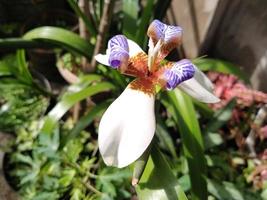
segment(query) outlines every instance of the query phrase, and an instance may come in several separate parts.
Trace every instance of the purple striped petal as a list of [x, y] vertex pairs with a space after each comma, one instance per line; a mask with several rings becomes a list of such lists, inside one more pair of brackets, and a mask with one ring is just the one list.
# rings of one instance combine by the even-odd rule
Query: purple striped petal
[[171, 90], [175, 88], [176, 88], [176, 86], [184, 81], [185, 81], [192, 78], [194, 76], [195, 70], [194, 66], [189, 60], [185, 59], [182, 60], [178, 62], [172, 64], [174, 65], [170, 68], [165, 70], [163, 77], [166, 83], [166, 86], [167, 90]]
[[153, 20], [148, 29], [147, 34], [150, 38], [152, 38], [154, 44], [154, 46], [159, 39], [164, 39], [164, 33], [167, 28], [167, 25], [166, 25], [158, 20]]
[[176, 43], [178, 45], [181, 39], [182, 35], [182, 28], [178, 26], [167, 26], [167, 28], [165, 32], [165, 36], [164, 39], [165, 43], [171, 42], [172, 43]]
[[158, 41], [158, 40], [162, 39], [167, 46], [169, 42], [173, 43], [176, 43], [177, 45], [180, 43], [182, 34], [182, 28], [178, 26], [175, 26], [167, 25], [163, 23], [158, 20], [153, 20], [148, 29], [147, 34], [152, 39], [155, 46]]
[[109, 40], [108, 45], [108, 49], [107, 51], [109, 55], [108, 63], [109, 61], [110, 66], [116, 69], [122, 66], [123, 65], [127, 65], [129, 58], [129, 48], [128, 44], [127, 39], [125, 36], [121, 35], [116, 35]]
[[159, 41], [161, 41], [161, 43], [158, 56], [157, 57], [157, 62], [159, 62], [165, 58], [169, 53], [169, 52], [180, 45], [182, 40], [182, 28], [178, 26], [175, 26], [167, 25], [163, 23], [158, 20], [154, 20], [150, 25], [148, 29], [147, 34], [150, 38], [152, 42], [153, 46], [148, 47], [153, 49], [156, 46]]

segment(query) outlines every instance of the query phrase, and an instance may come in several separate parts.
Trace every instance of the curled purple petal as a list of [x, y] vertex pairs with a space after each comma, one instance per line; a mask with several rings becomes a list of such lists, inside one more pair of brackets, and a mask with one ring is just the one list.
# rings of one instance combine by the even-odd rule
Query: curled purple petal
[[148, 29], [147, 34], [150, 38], [151, 37], [154, 43], [155, 46], [155, 44], [158, 40], [162, 38], [163, 40], [164, 36], [164, 33], [167, 27], [168, 26], [158, 20], [153, 20]]
[[108, 42], [108, 49], [120, 47], [121, 48], [128, 52], [129, 50], [128, 41], [127, 43], [127, 38], [123, 35], [115, 35], [117, 36], [113, 36]]
[[121, 35], [116, 35], [109, 40], [108, 45], [108, 51], [109, 57], [108, 61], [111, 67], [115, 68], [116, 69], [123, 65], [127, 65], [129, 58], [129, 48], [128, 44], [127, 39], [125, 36]]
[[174, 43], [179, 44], [182, 34], [182, 28], [178, 26], [175, 26], [167, 25], [163, 23], [158, 20], [154, 20], [150, 25], [147, 32], [147, 35], [153, 39], [154, 45], [160, 39], [162, 39], [167, 46], [168, 44], [169, 43]]
[[129, 56], [128, 52], [127, 52], [122, 49], [118, 50], [119, 49], [112, 49], [110, 52], [109, 56], [109, 60], [108, 61], [111, 67], [115, 69], [119, 68], [121, 65], [126, 64], [127, 64], [129, 57]]
[[182, 35], [182, 28], [178, 26], [168, 26], [165, 32], [165, 35], [164, 40], [167, 44], [168, 42], [175, 43], [179, 43], [181, 39]]
[[176, 86], [182, 82], [187, 80], [193, 77], [195, 72], [195, 70], [194, 66], [189, 60], [185, 59], [182, 60], [173, 64], [174, 65], [170, 68], [165, 70], [164, 75], [164, 79], [166, 82], [166, 86], [167, 90], [171, 90], [175, 88], [176, 88]]

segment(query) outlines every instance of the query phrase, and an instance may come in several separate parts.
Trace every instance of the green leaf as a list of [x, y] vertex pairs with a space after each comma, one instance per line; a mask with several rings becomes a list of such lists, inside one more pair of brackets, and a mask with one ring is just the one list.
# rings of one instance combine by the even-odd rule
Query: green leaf
[[196, 109], [201, 115], [201, 117], [203, 117], [205, 119], [209, 119], [213, 117], [214, 113], [214, 111], [206, 104], [198, 101], [194, 99], [192, 99], [194, 105]]
[[237, 189], [235, 185], [231, 183], [227, 182], [218, 183], [218, 182], [210, 180], [208, 180], [208, 188], [209, 192], [217, 198], [217, 199], [222, 200], [245, 200], [245, 199], [241, 191]]
[[17, 50], [16, 55], [8, 55], [3, 58], [0, 62], [0, 76], [7, 75], [14, 75], [18, 80], [22, 81], [22, 82], [30, 85], [33, 81], [32, 77], [28, 69], [28, 65], [25, 58], [25, 54], [24, 50]]
[[78, 121], [74, 127], [67, 136], [63, 138], [61, 143], [61, 147], [64, 147], [68, 141], [69, 141], [73, 138], [76, 138], [81, 131], [85, 129], [88, 125], [92, 123], [92, 122], [95, 118], [97, 116], [103, 113], [107, 108], [110, 104], [110, 102], [109, 101], [105, 101], [105, 102], [98, 104], [92, 108], [89, 112]]
[[55, 107], [49, 112], [47, 118], [46, 118], [43, 126], [41, 132], [48, 133], [49, 135], [52, 131], [57, 122], [71, 107], [80, 101], [86, 98], [101, 92], [110, 90], [114, 89], [114, 87], [111, 83], [107, 82], [103, 82], [95, 85], [84, 88], [79, 91], [73, 92], [64, 96], [61, 101], [59, 101]]
[[26, 61], [25, 52], [24, 50], [17, 50], [16, 56], [17, 58], [17, 66], [18, 64], [17, 68], [18, 72], [17, 73], [17, 78], [24, 81], [26, 83], [31, 84], [33, 81], [33, 79], [28, 69], [28, 65]]
[[86, 27], [86, 28], [90, 34], [91, 36], [96, 37], [97, 34], [97, 30], [95, 28], [93, 24], [83, 12], [82, 12], [77, 3], [77, 1], [71, 0], [67, 0], [71, 8], [73, 9], [76, 14], [77, 15], [82, 19]]
[[232, 115], [233, 108], [235, 107], [236, 103], [236, 101], [235, 100], [231, 100], [225, 107], [215, 113], [212, 119], [210, 119], [210, 120], [206, 127], [205, 131], [206, 133], [211, 132], [215, 132], [225, 124], [228, 122]]
[[176, 88], [175, 90], [167, 93], [167, 102], [171, 102], [168, 104], [164, 103], [168, 110], [172, 115], [175, 120], [178, 127], [180, 135], [181, 135], [183, 151], [188, 163], [190, 178], [192, 187], [191, 188], [191, 192], [194, 199], [207, 199], [207, 190], [205, 178], [206, 174], [206, 163], [204, 155], [204, 146], [202, 136], [200, 130], [199, 124], [197, 120], [196, 114], [191, 98]]
[[213, 147], [221, 145], [224, 141], [220, 134], [216, 133], [209, 132], [204, 135], [205, 150], [209, 149]]
[[172, 157], [177, 159], [178, 158], [176, 152], [175, 147], [173, 143], [173, 141], [171, 137], [168, 132], [167, 128], [163, 121], [161, 119], [157, 118], [156, 133], [159, 138], [160, 142], [161, 140], [162, 142], [166, 148], [171, 154], [172, 156], [174, 156]]
[[137, 27], [136, 23], [138, 19], [138, 11], [139, 7], [138, 5], [138, 1], [127, 0], [123, 0], [123, 21], [123, 34], [127, 36], [130, 39], [134, 39], [136, 33]]
[[53, 45], [40, 42], [31, 40], [27, 40], [22, 38], [6, 38], [4, 39], [0, 39], [0, 48], [1, 50], [6, 49], [13, 49], [17, 50], [19, 48], [45, 48], [52, 47]]
[[136, 189], [138, 196], [140, 200], [155, 200], [153, 199], [162, 200], [173, 200], [177, 199], [182, 200], [188, 200], [182, 189], [179, 185], [177, 179], [173, 174], [169, 166], [159, 150], [152, 144], [151, 154], [144, 172], [140, 181]]
[[78, 35], [68, 30], [61, 28], [55, 27], [46, 26], [42, 27], [39, 27], [29, 31], [29, 32], [25, 33], [23, 37], [24, 39], [41, 41], [57, 45], [68, 50], [72, 52], [78, 53], [88, 58], [91, 58], [93, 51], [93, 46], [87, 41], [83, 39]]
[[228, 122], [232, 115], [232, 111], [234, 108], [236, 104], [236, 102], [235, 100], [231, 100], [225, 107], [215, 113], [214, 114], [212, 118], [209, 121], [204, 131], [204, 135], [205, 147], [206, 150], [215, 146], [217, 146], [223, 143], [223, 139], [220, 134], [217, 133], [218, 129], [219, 129]]
[[215, 71], [223, 73], [236, 75], [238, 77], [243, 80], [247, 83], [251, 83], [250, 82], [246, 74], [240, 70], [238, 66], [233, 64], [229, 62], [223, 61], [218, 59], [202, 58], [198, 58], [192, 61], [200, 70], [205, 71], [212, 70], [210, 71]]
[[146, 33], [151, 17], [152, 17], [151, 14], [153, 11], [154, 4], [154, 0], [148, 0], [144, 9], [141, 16], [141, 20], [139, 25], [138, 26], [137, 32], [136, 34], [135, 41], [141, 46], [143, 46], [147, 44], [144, 44], [144, 38], [146, 38]]
[[14, 63], [15, 57], [13, 55], [9, 55], [4, 57], [3, 57], [1, 61], [0, 59], [0, 76], [3, 76], [12, 75], [11, 66], [12, 64], [14, 67]]

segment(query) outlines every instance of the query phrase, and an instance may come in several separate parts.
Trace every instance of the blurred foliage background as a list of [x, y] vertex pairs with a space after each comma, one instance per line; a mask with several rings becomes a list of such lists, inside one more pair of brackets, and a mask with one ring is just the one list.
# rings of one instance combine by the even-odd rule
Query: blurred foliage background
[[[79, 200], [86, 199], [171, 199], [199, 199], [240, 200], [267, 199], [267, 148], [266, 144], [267, 132], [266, 123], [267, 97], [265, 93], [251, 89], [248, 77], [236, 65], [224, 60], [209, 58], [205, 56], [193, 59], [194, 64], [207, 73], [215, 85], [214, 93], [223, 100], [216, 105], [206, 105], [195, 101], [178, 89], [168, 93], [164, 91], [157, 95], [156, 107], [157, 129], [153, 143], [144, 164], [138, 161], [129, 167], [119, 169], [105, 166], [98, 152], [97, 139], [97, 129], [101, 115], [132, 79], [121, 75], [116, 71], [96, 63], [92, 56], [105, 50], [107, 40], [114, 35], [122, 33], [136, 42], [146, 51], [148, 39], [146, 35], [147, 27], [153, 19], [165, 20], [167, 9], [171, 6], [171, 1], [150, 0], [142, 1], [120, 0], [89, 0], [43, 1], [16, 0], [0, 3], [0, 56], [0, 127], [1, 137], [8, 135], [14, 136], [9, 141], [0, 143], [1, 151], [5, 156], [0, 163], [3, 167], [4, 178], [22, 200], [63, 199]], [[186, 56], [182, 47], [176, 49], [167, 59], [181, 59]], [[131, 185], [132, 176], [141, 180], [136, 187]]]

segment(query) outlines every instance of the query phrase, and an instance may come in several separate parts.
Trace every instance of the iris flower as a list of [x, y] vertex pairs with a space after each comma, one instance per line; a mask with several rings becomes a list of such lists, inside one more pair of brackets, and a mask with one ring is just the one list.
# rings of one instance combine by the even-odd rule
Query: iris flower
[[184, 59], [178, 62], [168, 62], [164, 60], [171, 50], [177, 47], [181, 44], [182, 32], [182, 27], [167, 25], [155, 19], [150, 25], [147, 31], [149, 39], [149, 49], [147, 54], [134, 42], [128, 39], [123, 35], [117, 35], [111, 38], [108, 42], [108, 46], [105, 55], [101, 54], [96, 55], [95, 58], [99, 63], [109, 66], [123, 74], [136, 77], [126, 88], [122, 93], [108, 108], [102, 117], [99, 126], [99, 134], [98, 139], [100, 152], [106, 165], [120, 167], [125, 167], [138, 159], [145, 151], [151, 142], [154, 135], [156, 126], [154, 108], [156, 89], [157, 85], [166, 90], [172, 90], [177, 87], [184, 91], [199, 101], [209, 103], [214, 103], [220, 100], [212, 94], [213, 86], [209, 79], [188, 60]]

